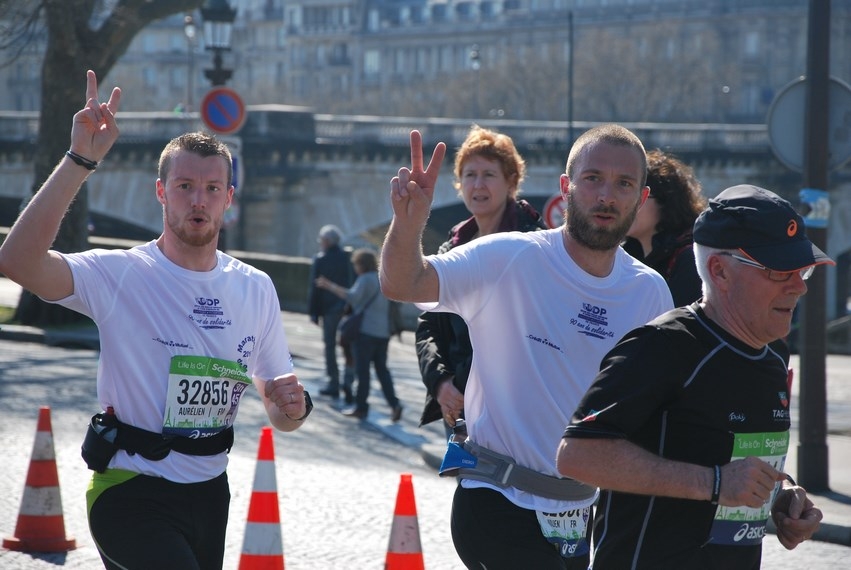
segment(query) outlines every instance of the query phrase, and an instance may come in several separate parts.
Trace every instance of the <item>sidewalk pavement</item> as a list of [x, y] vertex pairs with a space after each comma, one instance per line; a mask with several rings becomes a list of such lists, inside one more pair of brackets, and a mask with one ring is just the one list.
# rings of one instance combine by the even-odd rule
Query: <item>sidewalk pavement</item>
[[[826, 364], [828, 404], [827, 408], [829, 433], [827, 440], [829, 491], [810, 494], [813, 501], [824, 513], [824, 520], [812, 539], [851, 547], [851, 356], [828, 355]], [[424, 393], [413, 345], [413, 333], [404, 332], [401, 339], [394, 338], [390, 343], [389, 363], [397, 393], [404, 406], [404, 416], [399, 423], [390, 422], [390, 412], [379, 391], [373, 391], [370, 397], [372, 403], [368, 417], [363, 422], [397, 442], [419, 451], [427, 464], [438, 469], [445, 447], [444, 427], [437, 422], [418, 428]], [[312, 324], [305, 314], [281, 312], [297, 375], [314, 396], [315, 405], [329, 405], [340, 410], [341, 403], [318, 395], [325, 384], [321, 328]], [[98, 330], [94, 326], [51, 330], [14, 325], [0, 325], [0, 339], [43, 343], [53, 346], [99, 349]], [[797, 458], [799, 445], [798, 418], [798, 381], [792, 387], [792, 435], [785, 470], [797, 478]], [[15, 306], [21, 289], [8, 279], [0, 278], [0, 306]], [[799, 370], [798, 356], [793, 356], [791, 364], [795, 371]], [[769, 519], [769, 532], [775, 531]]]

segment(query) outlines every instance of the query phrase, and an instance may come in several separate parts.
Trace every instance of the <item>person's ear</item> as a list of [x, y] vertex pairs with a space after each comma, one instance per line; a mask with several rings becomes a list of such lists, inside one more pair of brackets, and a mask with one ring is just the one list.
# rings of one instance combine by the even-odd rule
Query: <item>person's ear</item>
[[235, 189], [233, 185], [231, 185], [228, 190], [227, 195], [227, 199], [225, 207], [225, 209], [228, 209], [232, 204], [233, 198], [235, 191]]
[[708, 267], [708, 273], [713, 282], [716, 286], [725, 290], [731, 287], [731, 272], [730, 267], [723, 262], [721, 255], [714, 254], [709, 256], [707, 263]]
[[156, 195], [157, 199], [162, 205], [166, 205], [165, 188], [164, 184], [161, 179], [157, 179], [156, 184]]
[[565, 173], [566, 174], [561, 174], [559, 182], [560, 184], [560, 190], [562, 197], [562, 199], [566, 201], [570, 190], [570, 180], [569, 176]]

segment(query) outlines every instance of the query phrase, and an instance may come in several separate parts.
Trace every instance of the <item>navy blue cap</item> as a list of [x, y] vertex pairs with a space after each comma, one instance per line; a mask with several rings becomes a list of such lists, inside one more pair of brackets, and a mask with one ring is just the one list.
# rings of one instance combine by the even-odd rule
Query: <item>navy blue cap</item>
[[790, 203], [772, 192], [752, 185], [737, 185], [725, 190], [709, 201], [708, 206], [697, 218], [694, 225], [693, 238], [696, 243], [719, 249], [739, 249], [753, 260], [770, 269], [781, 272], [796, 271], [813, 265], [836, 264], [807, 238], [803, 219], [795, 210]]

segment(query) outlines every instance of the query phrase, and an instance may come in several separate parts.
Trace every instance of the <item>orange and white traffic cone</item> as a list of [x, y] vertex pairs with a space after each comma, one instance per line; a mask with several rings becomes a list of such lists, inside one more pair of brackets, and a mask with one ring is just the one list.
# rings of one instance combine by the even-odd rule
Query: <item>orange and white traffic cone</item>
[[20, 509], [14, 536], [3, 539], [3, 547], [10, 550], [26, 552], [66, 552], [76, 548], [75, 538], [66, 537], [52, 431], [49, 406], [40, 407], [36, 434]]
[[274, 451], [271, 427], [263, 427], [261, 431], [253, 489], [248, 512], [242, 552], [239, 564], [239, 570], [284, 570], [284, 558], [274, 460]]
[[403, 473], [401, 477], [395, 508], [385, 565], [385, 570], [424, 570], [424, 562], [421, 545], [418, 521], [411, 474]]

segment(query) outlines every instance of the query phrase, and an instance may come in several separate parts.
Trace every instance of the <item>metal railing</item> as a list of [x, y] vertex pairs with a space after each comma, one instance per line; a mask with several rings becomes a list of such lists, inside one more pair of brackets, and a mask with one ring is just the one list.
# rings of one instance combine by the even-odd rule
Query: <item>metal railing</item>
[[[458, 145], [464, 140], [474, 120], [461, 119], [314, 114], [315, 131], [314, 136], [316, 144], [347, 144], [368, 143], [395, 147], [408, 145], [410, 130], [418, 129], [428, 144], [441, 140], [451, 147]], [[719, 150], [731, 152], [760, 152], [770, 148], [767, 129], [765, 124], [651, 123], [621, 123], [637, 134], [647, 148], [669, 148], [684, 152]], [[166, 139], [203, 127], [198, 113], [140, 112], [120, 112], [119, 119], [122, 140], [139, 141]], [[598, 123], [576, 121], [571, 125], [565, 121], [522, 121], [499, 119], [474, 121], [481, 125], [492, 128], [512, 137], [517, 146], [567, 147], [570, 133], [578, 134]], [[0, 112], [0, 141], [34, 142], [38, 131], [38, 112]], [[289, 129], [264, 129], [262, 135], [282, 141], [297, 135]], [[249, 126], [253, 115], [267, 113], [287, 113], [291, 111], [268, 109], [254, 109], [248, 107]], [[258, 121], [264, 124], [275, 125], [279, 121]], [[305, 133], [300, 132], [298, 138], [303, 142]]]
[[[315, 114], [317, 141], [333, 143], [358, 142], [371, 142], [389, 146], [404, 146], [408, 144], [410, 130], [418, 129], [426, 142], [442, 140], [450, 146], [457, 146], [465, 139], [474, 120], [465, 119], [357, 116]], [[758, 152], [770, 149], [766, 124], [725, 124], [621, 123], [639, 136], [647, 148], [674, 148], [681, 151], [724, 150], [734, 152]], [[481, 120], [476, 123], [511, 136], [517, 146], [567, 146], [571, 131], [576, 135], [600, 123], [574, 122], [572, 126], [566, 121]]]

